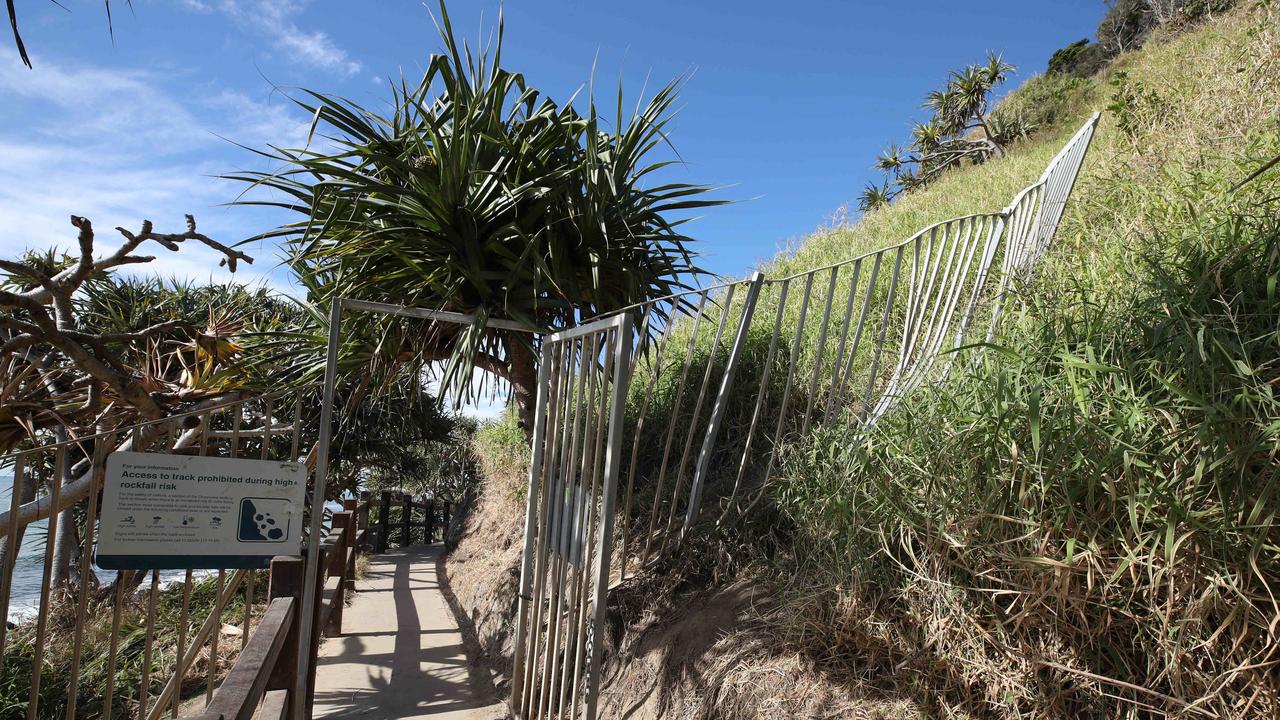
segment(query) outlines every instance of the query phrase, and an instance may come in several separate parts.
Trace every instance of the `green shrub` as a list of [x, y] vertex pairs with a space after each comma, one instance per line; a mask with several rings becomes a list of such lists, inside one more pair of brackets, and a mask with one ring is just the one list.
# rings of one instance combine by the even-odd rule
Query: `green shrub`
[[1049, 60], [1046, 73], [1050, 75], [1063, 75], [1082, 78], [1091, 76], [1103, 68], [1112, 56], [1104, 47], [1098, 44], [1091, 44], [1088, 39], [1082, 39], [1055, 52]]

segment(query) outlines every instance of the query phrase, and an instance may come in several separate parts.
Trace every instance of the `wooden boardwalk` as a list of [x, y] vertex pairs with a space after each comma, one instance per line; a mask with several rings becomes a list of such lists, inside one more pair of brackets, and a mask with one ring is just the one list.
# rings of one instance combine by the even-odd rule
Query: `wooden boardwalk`
[[458, 624], [442, 592], [437, 571], [441, 544], [389, 550], [385, 555], [369, 556], [369, 572], [357, 582], [353, 603], [344, 610], [343, 635], [324, 640], [318, 657], [314, 713], [315, 718], [430, 718], [434, 720], [495, 720], [509, 717], [504, 703], [486, 695], [482, 670], [469, 664]]

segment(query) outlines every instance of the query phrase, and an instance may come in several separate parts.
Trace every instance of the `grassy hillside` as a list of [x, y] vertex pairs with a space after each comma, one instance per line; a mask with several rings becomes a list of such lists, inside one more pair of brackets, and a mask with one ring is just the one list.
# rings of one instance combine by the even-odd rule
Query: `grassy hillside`
[[[1004, 158], [955, 172], [848, 227], [823, 230], [762, 268], [771, 278], [822, 266], [899, 242], [924, 226], [952, 217], [998, 210], [1033, 180], [1091, 111], [1103, 110], [1103, 119], [1054, 245], [1033, 279], [1020, 288], [994, 347], [971, 351], [945, 384], [923, 387], [881, 422], [864, 443], [847, 421], [785, 438], [780, 467], [747, 517], [698, 533], [677, 559], [615, 593], [606, 695], [619, 709], [653, 705], [654, 717], [876, 717], [1023, 718], [1192, 716], [1271, 718], [1280, 714], [1280, 489], [1274, 476], [1280, 435], [1280, 169], [1233, 190], [1233, 186], [1280, 152], [1280, 17], [1268, 4], [1252, 4], [1177, 34], [1155, 37], [1090, 79], [1033, 76], [1003, 101], [1002, 112], [1019, 112], [1039, 129]], [[755, 390], [740, 379], [758, 377], [770, 328], [752, 330], [733, 405], [706, 502], [713, 507], [731, 485]], [[659, 372], [651, 418], [667, 418], [679, 367]], [[798, 372], [813, 366], [815, 331], [806, 325]], [[756, 317], [772, 318], [777, 288], [768, 288]], [[709, 332], [692, 339], [702, 363], [709, 354]], [[800, 313], [784, 314], [783, 337], [793, 335]], [[705, 620], [716, 632], [690, 640], [689, 630]], [[648, 433], [644, 453], [657, 453], [660, 433]], [[673, 342], [686, 348], [687, 324]]]
[[1280, 297], [1280, 173], [1265, 175], [1236, 191], [1230, 188], [1280, 151], [1280, 55], [1274, 11], [1252, 6], [1178, 36], [1156, 39], [1089, 80], [1034, 77], [1005, 102], [1033, 114], [1052, 106], [1052, 123], [1004, 160], [965, 170], [848, 228], [816, 235], [769, 270], [808, 268], [904, 237], [910, 230], [945, 217], [994, 208], [1030, 181], [1089, 109], [1108, 109], [1054, 247], [996, 342], [973, 369], [906, 401], [859, 446], [847, 428], [826, 429], [795, 442], [769, 494], [789, 535], [784, 552], [765, 560], [785, 580], [778, 591], [787, 599], [769, 620], [787, 629], [785, 646], [809, 657], [827, 674], [914, 698], [929, 716], [1060, 717], [1138, 717], [1156, 711], [1182, 716], [1273, 717], [1279, 714], [1280, 534], [1276, 455], [1280, 448]]

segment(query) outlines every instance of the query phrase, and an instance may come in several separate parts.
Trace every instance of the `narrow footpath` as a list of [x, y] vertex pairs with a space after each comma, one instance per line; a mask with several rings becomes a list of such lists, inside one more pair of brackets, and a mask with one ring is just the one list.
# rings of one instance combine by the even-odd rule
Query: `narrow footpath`
[[440, 587], [437, 562], [443, 545], [435, 544], [393, 549], [382, 555], [369, 556], [369, 570], [357, 584], [353, 602], [344, 610], [343, 635], [325, 639], [319, 650], [314, 709], [315, 718], [429, 718], [433, 720], [497, 720], [509, 717], [504, 703], [485, 695], [473, 675], [481, 671], [469, 665], [459, 627]]

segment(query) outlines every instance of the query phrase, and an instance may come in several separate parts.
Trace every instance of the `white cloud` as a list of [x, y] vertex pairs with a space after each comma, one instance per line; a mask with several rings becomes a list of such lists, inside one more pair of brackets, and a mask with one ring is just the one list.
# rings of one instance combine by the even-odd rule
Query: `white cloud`
[[15, 52], [0, 47], [0, 95], [53, 106], [58, 112], [34, 127], [37, 132], [63, 139], [111, 138], [113, 143], [144, 144], [150, 148], [171, 151], [185, 150], [204, 141], [199, 129], [202, 125], [183, 104], [161, 90], [155, 79], [142, 72], [96, 67], [67, 68], [43, 61], [30, 70], [21, 65]]
[[[96, 66], [73, 66], [42, 62], [32, 71], [20, 66], [10, 50], [0, 49], [0, 123], [0, 257], [13, 258], [28, 249], [71, 248], [76, 238], [68, 216], [81, 214], [93, 221], [100, 255], [112, 251], [121, 240], [116, 225], [136, 230], [144, 219], [152, 220], [159, 231], [182, 231], [185, 213], [195, 214], [202, 232], [230, 246], [279, 222], [254, 209], [220, 207], [241, 189], [215, 177], [251, 162], [251, 157], [234, 149], [223, 137], [248, 145], [299, 144], [305, 140], [306, 122], [283, 97], [269, 96], [261, 103], [242, 93], [229, 90], [210, 94], [208, 87], [189, 87], [155, 75]], [[125, 268], [129, 273], [174, 276], [198, 282], [231, 280], [233, 276], [218, 264], [220, 253], [191, 242], [176, 254], [156, 244], [144, 251], [157, 257], [154, 262]], [[271, 245], [243, 248], [257, 260], [234, 275], [236, 281], [290, 290], [285, 274], [277, 269], [278, 250]]]
[[183, 5], [197, 12], [219, 12], [231, 18], [238, 24], [268, 39], [287, 57], [302, 64], [337, 72], [349, 77], [359, 73], [362, 66], [344, 50], [337, 46], [326, 32], [302, 29], [295, 20], [307, 3], [296, 0], [182, 0]]

